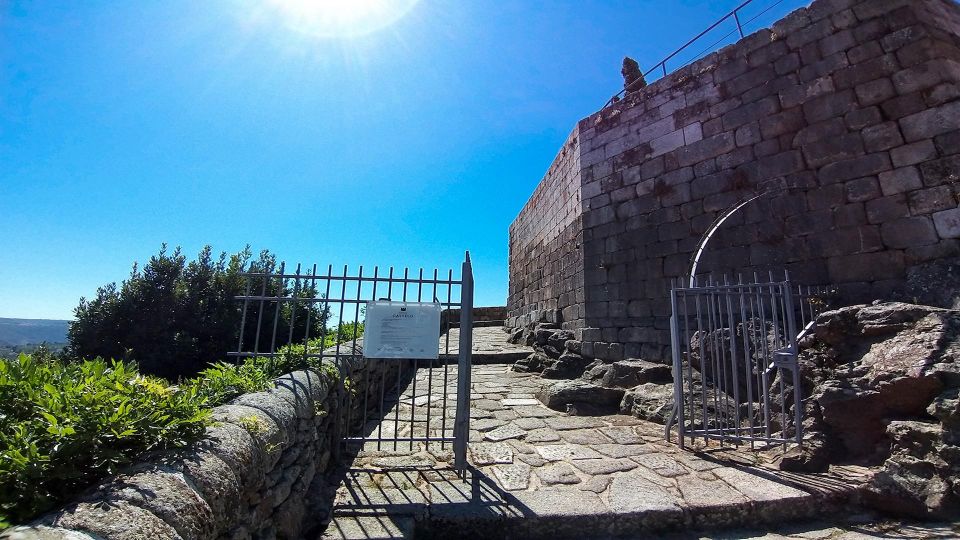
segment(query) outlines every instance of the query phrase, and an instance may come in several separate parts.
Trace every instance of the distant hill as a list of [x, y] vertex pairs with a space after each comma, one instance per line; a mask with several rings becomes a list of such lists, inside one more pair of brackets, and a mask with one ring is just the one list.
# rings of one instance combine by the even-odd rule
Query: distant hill
[[70, 320], [26, 319], [0, 318], [0, 346], [17, 347], [32, 344], [39, 344], [45, 342], [51, 344], [62, 344], [67, 342], [67, 333]]

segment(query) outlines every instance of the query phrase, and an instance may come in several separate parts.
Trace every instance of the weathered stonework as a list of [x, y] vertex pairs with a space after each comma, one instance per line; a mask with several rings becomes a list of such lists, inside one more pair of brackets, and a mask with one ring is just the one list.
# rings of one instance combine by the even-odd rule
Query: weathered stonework
[[518, 328], [538, 321], [555, 322], [576, 332], [584, 356], [613, 361], [628, 357], [663, 358], [667, 357], [670, 279], [687, 274], [696, 242], [723, 210], [759, 192], [770, 192], [727, 221], [701, 260], [701, 271], [717, 275], [788, 270], [796, 283], [837, 286], [846, 301], [865, 301], [898, 293], [912, 266], [960, 254], [960, 6], [948, 0], [818, 0], [773, 25], [672, 74], [579, 122], [541, 183], [510, 228], [510, 286], [508, 326]]
[[[159, 454], [86, 492], [60, 510], [44, 515], [29, 525], [0, 532], [0, 538], [15, 540], [40, 539], [208, 539], [300, 538], [304, 528], [313, 526], [318, 516], [308, 516], [312, 480], [327, 469], [338, 442], [333, 420], [343, 396], [333, 372], [298, 371], [278, 378], [274, 389], [241, 396], [213, 410], [214, 424], [208, 427], [204, 437], [184, 450]], [[379, 388], [381, 378], [394, 373], [387, 363], [369, 362], [347, 356], [343, 362], [350, 362], [353, 387], [359, 391]]]

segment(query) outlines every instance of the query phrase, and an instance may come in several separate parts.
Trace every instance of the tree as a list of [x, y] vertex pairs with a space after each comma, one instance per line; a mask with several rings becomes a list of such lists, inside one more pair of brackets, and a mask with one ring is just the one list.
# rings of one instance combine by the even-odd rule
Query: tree
[[[170, 378], [193, 375], [212, 362], [227, 359], [227, 352], [237, 350], [243, 303], [234, 298], [246, 292], [247, 282], [243, 272], [274, 273], [277, 266], [275, 256], [265, 249], [254, 261], [249, 248], [229, 256], [223, 252], [215, 259], [209, 246], [204, 247], [194, 261], [187, 262], [179, 247], [169, 254], [165, 243], [142, 269], [135, 263], [129, 278], [118, 286], [114, 283], [100, 287], [92, 300], [81, 298], [68, 332], [70, 355], [79, 358], [99, 357], [137, 361], [142, 372]], [[311, 337], [328, 322], [329, 312], [320, 308], [318, 303], [298, 303], [296, 311], [287, 303], [282, 305], [277, 323], [277, 348], [289, 342], [291, 321], [293, 324], [293, 341], [302, 340], [307, 331], [308, 311]], [[285, 279], [252, 277], [250, 285], [252, 294], [265, 290], [267, 296], [289, 296], [295, 293], [304, 298], [315, 296], [316, 291]], [[260, 352], [264, 352], [271, 344], [275, 303], [263, 302], [264, 322], [260, 329]], [[250, 302], [242, 351], [254, 350], [259, 302]]]

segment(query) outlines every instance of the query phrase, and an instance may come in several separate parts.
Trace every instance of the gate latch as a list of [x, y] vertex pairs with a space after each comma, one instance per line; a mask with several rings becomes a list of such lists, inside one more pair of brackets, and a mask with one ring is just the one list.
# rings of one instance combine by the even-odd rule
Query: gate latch
[[798, 362], [797, 357], [797, 348], [795, 344], [790, 346], [773, 351], [773, 365], [778, 368], [791, 369], [796, 366]]

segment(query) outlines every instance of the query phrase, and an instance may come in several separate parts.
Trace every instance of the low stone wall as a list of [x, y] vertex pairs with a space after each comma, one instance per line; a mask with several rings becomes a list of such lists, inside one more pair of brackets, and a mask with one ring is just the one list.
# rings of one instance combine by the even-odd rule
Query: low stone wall
[[[490, 306], [488, 307], [476, 307], [472, 308], [473, 322], [490, 322], [505, 321], [508, 315], [507, 306]], [[459, 323], [461, 311], [460, 309], [447, 309], [442, 311], [442, 321], [445, 322], [449, 321], [455, 325]]]
[[[200, 539], [299, 538], [302, 531], [313, 523], [305, 511], [311, 503], [308, 496], [314, 476], [325, 471], [337, 449], [335, 423], [344, 395], [333, 371], [304, 370], [281, 376], [272, 390], [243, 395], [213, 410], [213, 422], [202, 439], [182, 450], [160, 453], [91, 489], [61, 509], [43, 516], [30, 524], [0, 533], [2, 539]], [[351, 387], [359, 392], [377, 386], [386, 374], [385, 363], [368, 363], [359, 358], [345, 358], [350, 366]]]

